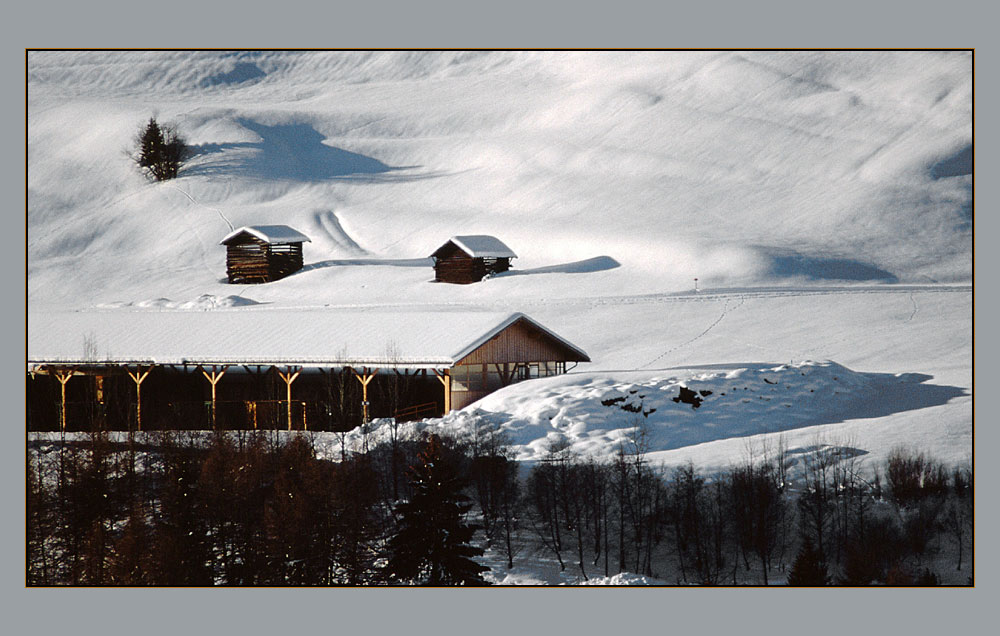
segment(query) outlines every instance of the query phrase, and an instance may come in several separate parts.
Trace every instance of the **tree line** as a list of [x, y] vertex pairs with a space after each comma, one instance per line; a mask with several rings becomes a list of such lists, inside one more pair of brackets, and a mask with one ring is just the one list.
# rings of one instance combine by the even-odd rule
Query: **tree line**
[[525, 560], [546, 555], [580, 580], [630, 571], [675, 585], [765, 585], [777, 582], [800, 585], [937, 584], [946, 568], [949, 581], [972, 582], [972, 468], [948, 468], [924, 454], [897, 448], [881, 466], [866, 467], [859, 456], [823, 444], [798, 455], [796, 485], [790, 485], [791, 456], [781, 442], [773, 452], [756, 453], [719, 474], [702, 474], [692, 463], [666, 470], [651, 464], [641, 424], [609, 461], [579, 456], [557, 443], [529, 469], [515, 460], [508, 440], [496, 426], [483, 423], [461, 441], [447, 437], [399, 438], [330, 461], [319, 456], [308, 434], [286, 437], [270, 432], [224, 432], [203, 437], [179, 432], [159, 432], [142, 446], [134, 438], [115, 444], [100, 430], [74, 442], [31, 441], [27, 459], [27, 581], [29, 585], [370, 585], [393, 584], [462, 585], [485, 584], [484, 548], [498, 561], [497, 576]]
[[[793, 459], [781, 440], [774, 450], [753, 454], [718, 474], [703, 475], [692, 463], [661, 471], [644, 459], [641, 438], [629, 449], [623, 444], [611, 462], [575, 457], [564, 449], [556, 449], [532, 470], [527, 480], [528, 519], [542, 544], [563, 568], [575, 568], [582, 578], [628, 571], [679, 585], [767, 585], [779, 581], [791, 585], [940, 585], [944, 572], [952, 583], [972, 584], [973, 483], [971, 466], [947, 467], [925, 454], [900, 447], [893, 450], [882, 466], [866, 467], [859, 455], [835, 446], [819, 445]], [[798, 463], [796, 483], [791, 484], [790, 471]]]

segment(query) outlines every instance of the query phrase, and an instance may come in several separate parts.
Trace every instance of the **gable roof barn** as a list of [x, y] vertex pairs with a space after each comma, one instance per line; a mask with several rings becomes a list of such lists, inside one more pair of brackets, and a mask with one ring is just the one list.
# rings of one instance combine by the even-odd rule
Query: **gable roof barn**
[[468, 235], [466, 236], [453, 236], [430, 256], [434, 259], [435, 281], [462, 284], [467, 284], [477, 282], [490, 275], [510, 270], [510, 261], [517, 256], [508, 246], [495, 237], [487, 235]]
[[259, 226], [247, 226], [236, 229], [221, 240], [220, 245], [227, 245], [227, 272], [228, 282], [232, 284], [263, 283], [275, 281], [299, 270], [303, 267], [302, 242], [311, 242], [307, 236], [286, 225], [261, 225]]

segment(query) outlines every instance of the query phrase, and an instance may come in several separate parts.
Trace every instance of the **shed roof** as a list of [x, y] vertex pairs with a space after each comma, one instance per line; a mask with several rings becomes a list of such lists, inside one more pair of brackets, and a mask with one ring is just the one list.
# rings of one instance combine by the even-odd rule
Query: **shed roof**
[[28, 367], [46, 364], [251, 364], [319, 366], [378, 366], [384, 368], [439, 368], [452, 366], [518, 320], [525, 320], [567, 348], [572, 360], [589, 361], [587, 353], [525, 315], [467, 311], [442, 312], [312, 308], [296, 309], [245, 308], [204, 311], [113, 310], [30, 312], [28, 319]]
[[286, 225], [259, 225], [257, 226], [246, 226], [236, 229], [221, 240], [219, 244], [227, 244], [241, 234], [246, 233], [251, 235], [269, 244], [284, 243], [311, 242], [308, 237], [294, 229]]
[[464, 236], [452, 236], [449, 241], [461, 249], [473, 258], [517, 258], [516, 254], [506, 245], [501, 241], [495, 237], [488, 235], [468, 235]]

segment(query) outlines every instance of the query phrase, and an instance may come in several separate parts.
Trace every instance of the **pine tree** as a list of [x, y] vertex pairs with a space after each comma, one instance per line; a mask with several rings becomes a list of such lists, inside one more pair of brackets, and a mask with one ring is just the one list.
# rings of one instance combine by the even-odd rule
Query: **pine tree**
[[160, 181], [171, 179], [176, 177], [182, 164], [188, 153], [187, 147], [183, 139], [176, 131], [169, 127], [159, 125], [155, 118], [150, 118], [145, 128], [139, 133], [138, 142], [138, 152], [135, 159], [139, 166], [147, 171], [155, 180]]
[[418, 463], [410, 468], [409, 481], [413, 494], [412, 499], [396, 506], [400, 517], [398, 532], [389, 541], [390, 558], [387, 567], [388, 573], [392, 580], [414, 582], [426, 585], [486, 585], [481, 575], [487, 568], [475, 562], [472, 558], [483, 554], [483, 550], [469, 544], [477, 527], [464, 523], [464, 517], [473, 505], [462, 492], [464, 484], [453, 461], [449, 460], [442, 451], [440, 438], [431, 436], [424, 449], [418, 456]]
[[823, 586], [829, 584], [829, 577], [822, 553], [814, 547], [812, 540], [807, 536], [804, 540], [792, 565], [788, 580], [788, 586]]

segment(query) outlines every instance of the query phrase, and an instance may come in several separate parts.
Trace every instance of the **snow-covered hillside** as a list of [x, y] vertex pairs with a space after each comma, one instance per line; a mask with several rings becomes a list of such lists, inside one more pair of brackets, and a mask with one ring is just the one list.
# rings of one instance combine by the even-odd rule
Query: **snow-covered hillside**
[[[28, 57], [28, 313], [53, 310], [192, 311], [309, 308], [523, 311], [586, 350], [592, 360], [565, 377], [519, 383], [433, 425], [462, 428], [478, 413], [506, 427], [525, 458], [537, 457], [556, 436], [566, 438], [582, 452], [609, 453], [635, 418], [619, 407], [643, 397], [656, 458], [721, 466], [747, 452], [749, 435], [784, 433], [792, 447], [824, 442], [853, 447], [877, 460], [896, 444], [909, 444], [949, 462], [972, 459], [972, 59], [962, 52], [374, 52], [92, 52], [31, 52]], [[307, 234], [304, 270], [275, 284], [226, 285], [224, 248], [218, 244], [235, 226], [285, 223]], [[453, 234], [494, 234], [518, 253], [513, 270], [474, 286], [435, 285], [427, 257]], [[128, 157], [138, 129], [153, 115], [184, 133], [195, 153], [176, 180], [151, 184]], [[673, 402], [681, 387], [709, 391], [700, 407]]]

